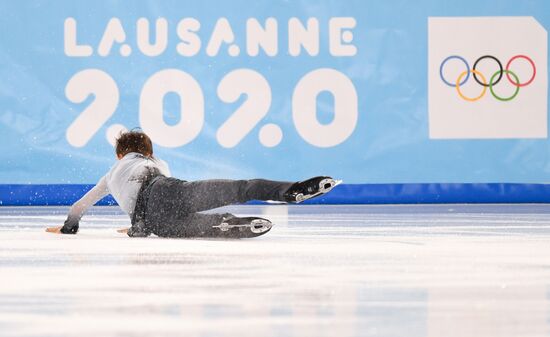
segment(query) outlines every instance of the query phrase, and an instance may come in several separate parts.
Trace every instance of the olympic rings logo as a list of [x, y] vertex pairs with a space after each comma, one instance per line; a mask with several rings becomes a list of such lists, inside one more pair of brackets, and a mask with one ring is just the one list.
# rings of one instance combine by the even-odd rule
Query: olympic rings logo
[[[529, 57], [525, 55], [517, 55], [511, 58], [507, 63], [504, 69], [501, 62], [495, 57], [491, 55], [484, 55], [477, 59], [471, 69], [468, 63], [463, 57], [456, 55], [451, 55], [443, 60], [440, 66], [440, 76], [443, 82], [449, 86], [455, 87], [458, 94], [464, 100], [472, 102], [480, 100], [486, 93], [488, 87], [493, 97], [500, 101], [510, 101], [514, 99], [519, 92], [520, 88], [530, 85], [536, 77], [536, 67], [534, 61]], [[458, 77], [454, 83], [447, 81], [443, 74], [445, 64], [452, 59], [456, 59], [462, 61], [466, 68]], [[510, 68], [513, 61], [518, 59], [524, 59], [528, 61], [532, 68], [532, 76], [526, 82], [521, 83], [518, 77]], [[490, 78], [488, 83], [486, 78], [481, 72], [475, 69], [481, 60], [490, 59], [497, 63], [499, 69]], [[468, 97], [463, 94], [460, 87], [466, 83], [472, 74], [475, 81], [483, 87], [481, 94], [476, 97]], [[514, 93], [508, 97], [502, 97], [495, 93], [494, 86], [501, 81], [504, 73], [506, 77], [515, 88]]]

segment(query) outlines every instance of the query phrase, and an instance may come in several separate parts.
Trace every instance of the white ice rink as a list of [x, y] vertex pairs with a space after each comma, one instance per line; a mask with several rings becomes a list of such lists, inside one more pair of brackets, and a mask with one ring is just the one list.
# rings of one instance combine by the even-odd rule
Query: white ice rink
[[132, 239], [114, 231], [129, 224], [129, 220], [115, 207], [94, 207], [82, 221], [80, 233], [75, 236], [55, 235], [43, 232], [45, 227], [62, 224], [67, 207], [0, 207], [0, 336], [331, 336], [431, 336], [550, 336], [550, 205], [526, 205], [350, 206], [231, 206], [222, 210], [244, 215], [264, 215], [277, 224], [271, 232], [260, 238], [232, 241], [146, 238]]

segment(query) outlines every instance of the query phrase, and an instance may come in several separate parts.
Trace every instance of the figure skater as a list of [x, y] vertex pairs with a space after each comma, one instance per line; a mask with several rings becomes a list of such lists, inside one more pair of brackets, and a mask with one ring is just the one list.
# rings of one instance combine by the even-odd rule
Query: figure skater
[[252, 200], [277, 201], [297, 203], [328, 192], [338, 183], [330, 177], [322, 176], [295, 183], [260, 179], [246, 180], [220, 180], [186, 181], [171, 177], [170, 171], [166, 162], [154, 156], [152, 143], [149, 137], [143, 132], [136, 130], [122, 133], [116, 141], [116, 155], [118, 160], [96, 185], [71, 207], [67, 218], [63, 226], [46, 228], [46, 232], [68, 234], [76, 234], [79, 228], [79, 222], [87, 209], [108, 194], [112, 195], [124, 212], [128, 214], [131, 220], [131, 227], [119, 232], [126, 232], [129, 237], [146, 237], [152, 234], [162, 237], [219, 237], [234, 238], [253, 237], [267, 233], [272, 227], [272, 223], [267, 219], [256, 217], [237, 217], [231, 214], [205, 214], [200, 212], [220, 207]]

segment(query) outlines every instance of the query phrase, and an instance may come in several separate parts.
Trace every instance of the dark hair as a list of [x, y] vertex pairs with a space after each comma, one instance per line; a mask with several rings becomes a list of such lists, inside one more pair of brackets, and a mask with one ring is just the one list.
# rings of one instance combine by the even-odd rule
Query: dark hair
[[120, 135], [116, 140], [116, 154], [122, 157], [131, 152], [136, 152], [146, 156], [151, 156], [153, 153], [153, 148], [151, 140], [144, 132], [140, 131], [131, 130], [120, 134]]

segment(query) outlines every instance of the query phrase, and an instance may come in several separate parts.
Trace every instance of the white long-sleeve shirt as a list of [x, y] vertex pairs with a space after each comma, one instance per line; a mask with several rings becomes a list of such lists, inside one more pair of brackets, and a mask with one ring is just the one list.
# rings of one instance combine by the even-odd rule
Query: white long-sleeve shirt
[[159, 159], [146, 157], [138, 153], [131, 152], [116, 162], [106, 175], [101, 178], [96, 185], [71, 207], [68, 217], [69, 222], [74, 223], [79, 221], [88, 208], [92, 206], [106, 195], [111, 194], [120, 206], [131, 218], [134, 210], [138, 194], [142, 184], [144, 176], [148, 173], [150, 168], [157, 168], [164, 176], [171, 177], [167, 162]]

